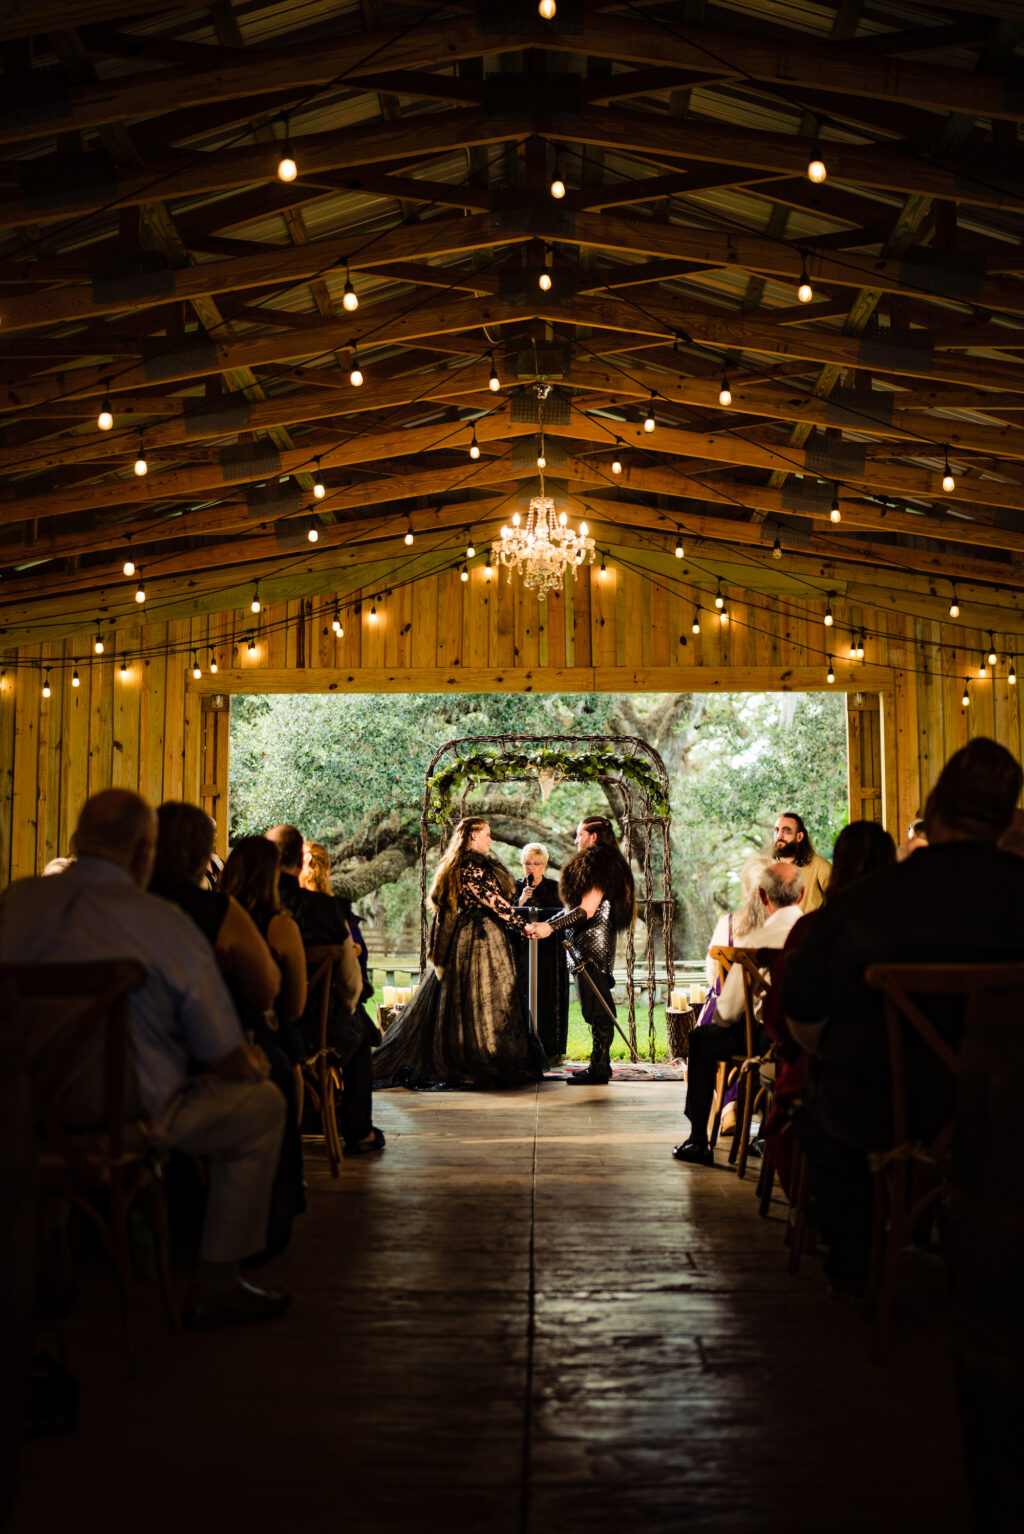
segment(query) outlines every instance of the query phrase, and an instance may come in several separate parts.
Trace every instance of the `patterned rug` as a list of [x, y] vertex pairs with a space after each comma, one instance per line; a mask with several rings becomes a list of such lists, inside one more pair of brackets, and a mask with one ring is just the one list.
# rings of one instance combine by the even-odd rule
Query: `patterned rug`
[[[613, 1080], [624, 1081], [650, 1081], [671, 1080], [683, 1083], [686, 1079], [686, 1062], [680, 1059], [674, 1061], [653, 1063], [642, 1061], [635, 1065], [629, 1062], [612, 1062]], [[550, 1070], [545, 1075], [545, 1080], [565, 1079], [571, 1072], [584, 1068], [586, 1061], [568, 1061]]]

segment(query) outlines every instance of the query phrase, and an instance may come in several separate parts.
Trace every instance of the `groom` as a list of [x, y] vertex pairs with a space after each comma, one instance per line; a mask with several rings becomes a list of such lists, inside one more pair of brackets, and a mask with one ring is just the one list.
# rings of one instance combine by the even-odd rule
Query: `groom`
[[[630, 925], [635, 917], [635, 894], [632, 873], [617, 844], [610, 821], [595, 815], [580, 822], [575, 835], [576, 853], [562, 870], [559, 893], [565, 909], [548, 922], [533, 923], [525, 929], [528, 937], [544, 938], [569, 928], [574, 950], [587, 966], [587, 974], [614, 1016], [615, 1009], [612, 994], [616, 934]], [[568, 1079], [573, 1084], [604, 1084], [611, 1080], [610, 1049], [614, 1031], [612, 1020], [584, 976], [576, 973], [577, 990], [584, 1018], [592, 1030], [593, 1043], [589, 1067], [571, 1074]]]

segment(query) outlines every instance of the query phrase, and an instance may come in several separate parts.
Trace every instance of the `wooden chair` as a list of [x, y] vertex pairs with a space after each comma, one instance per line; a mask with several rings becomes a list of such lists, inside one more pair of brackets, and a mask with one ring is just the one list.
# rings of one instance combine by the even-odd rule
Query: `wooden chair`
[[[12, 964], [0, 966], [0, 979], [14, 1009], [26, 1019], [30, 1058], [30, 1084], [40, 1192], [62, 1196], [81, 1210], [97, 1228], [116, 1269], [122, 1324], [130, 1356], [135, 1361], [133, 1318], [133, 1279], [127, 1221], [135, 1200], [144, 1192], [150, 1198], [160, 1294], [172, 1333], [181, 1329], [171, 1280], [163, 1163], [154, 1145], [151, 1128], [138, 1105], [126, 998], [145, 982], [143, 967], [130, 959], [80, 964]], [[68, 1129], [62, 1121], [62, 1094], [68, 1083], [78, 1078], [96, 1086], [97, 1126], [88, 1130]], [[90, 1195], [105, 1189], [109, 1215], [104, 1219]], [[39, 1048], [33, 1046], [33, 1024]]]
[[875, 1180], [875, 1216], [866, 1302], [875, 1309], [873, 1352], [876, 1357], [884, 1350], [898, 1273], [899, 1256], [924, 1212], [948, 1195], [954, 1125], [953, 1115], [925, 1142], [911, 1138], [906, 1055], [907, 1029], [922, 1041], [955, 1081], [959, 1074], [959, 1048], [941, 1033], [915, 998], [919, 996], [957, 996], [973, 1002], [988, 992], [1024, 992], [1024, 964], [890, 964], [870, 966], [865, 974], [866, 983], [882, 992], [890, 1067], [892, 1133], [890, 1146], [880, 1148], [869, 1156]]
[[760, 1102], [764, 1111], [765, 1089], [760, 1080], [760, 1068], [770, 1060], [772, 1051], [756, 1054], [756, 1039], [759, 1028], [756, 1005], [757, 997], [768, 990], [769, 985], [757, 962], [777, 957], [777, 950], [753, 950], [737, 947], [717, 946], [710, 949], [710, 957], [719, 964], [723, 987], [729, 971], [736, 965], [741, 966], [744, 1002], [745, 1052], [719, 1064], [709, 1141], [712, 1149], [717, 1141], [725, 1092], [735, 1080], [737, 1087], [736, 1128], [729, 1154], [729, 1164], [735, 1164], [738, 1178], [744, 1178], [749, 1149], [749, 1135], [755, 1108]]
[[336, 1093], [345, 1090], [341, 1065], [331, 1060], [327, 1042], [327, 1032], [334, 978], [334, 966], [341, 961], [344, 951], [342, 944], [309, 947], [305, 949], [307, 968], [307, 1013], [317, 997], [318, 1017], [318, 1048], [303, 1061], [303, 1074], [313, 1102], [320, 1116], [331, 1176], [339, 1177], [342, 1150], [336, 1115]]

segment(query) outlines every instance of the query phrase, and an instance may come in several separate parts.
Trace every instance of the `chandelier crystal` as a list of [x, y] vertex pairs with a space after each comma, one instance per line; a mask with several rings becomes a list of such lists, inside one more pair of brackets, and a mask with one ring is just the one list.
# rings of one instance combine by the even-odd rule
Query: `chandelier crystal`
[[556, 514], [554, 499], [545, 493], [543, 473], [540, 474], [540, 493], [531, 498], [525, 524], [517, 511], [510, 524], [502, 527], [500, 537], [493, 546], [496, 555], [508, 572], [507, 580], [511, 582], [513, 569], [518, 571], [526, 588], [537, 591], [538, 601], [544, 601], [548, 593], [563, 587], [566, 572], [594, 559], [595, 543], [584, 521], [578, 532], [570, 528], [565, 511]]

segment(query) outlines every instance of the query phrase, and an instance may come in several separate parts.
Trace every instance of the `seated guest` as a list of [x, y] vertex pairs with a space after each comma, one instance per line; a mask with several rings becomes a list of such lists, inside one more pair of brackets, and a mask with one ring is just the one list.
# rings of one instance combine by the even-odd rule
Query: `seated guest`
[[901, 844], [897, 852], [897, 858], [901, 862], [912, 853], [928, 845], [928, 839], [925, 833], [925, 826], [923, 818], [916, 818], [911, 823], [908, 829], [906, 841]]
[[[367, 1154], [384, 1149], [385, 1135], [372, 1124], [372, 1026], [359, 1005], [364, 983], [347, 919], [347, 903], [333, 896], [302, 888], [299, 882], [303, 861], [303, 836], [293, 825], [281, 824], [265, 833], [280, 853], [280, 896], [283, 906], [294, 915], [305, 948], [338, 944], [344, 949], [341, 961], [335, 968], [336, 984], [328, 1019], [328, 1042], [344, 1069], [344, 1088], [339, 1101], [340, 1128], [346, 1157]], [[319, 1016], [315, 998], [311, 998], [300, 1022], [308, 1052], [318, 1048]]]
[[[742, 967], [734, 964], [725, 979], [714, 1016], [715, 1026], [695, 1029], [690, 1038], [686, 1114], [690, 1124], [690, 1137], [672, 1151], [675, 1159], [683, 1162], [713, 1165], [713, 1154], [708, 1141], [708, 1124], [718, 1064], [746, 1051]], [[799, 903], [803, 888], [801, 871], [792, 861], [767, 865], [757, 886], [767, 917], [761, 929], [755, 929], [739, 947], [780, 949], [802, 913]], [[761, 1025], [754, 1045], [759, 1050], [764, 1051], [771, 1040]], [[759, 1003], [763, 1003], [763, 993], [759, 993]]]
[[[538, 1015], [535, 1020], [536, 1028], [549, 1063], [554, 1064], [564, 1056], [567, 1046], [569, 999], [569, 978], [565, 951], [561, 944], [543, 942], [538, 945], [536, 958]], [[562, 904], [557, 881], [547, 877], [548, 853], [542, 844], [534, 842], [523, 847], [521, 857], [524, 874], [514, 885], [518, 905], [541, 909], [561, 909]], [[529, 1011], [528, 945], [518, 941], [515, 945], [518, 982], [524, 1013]]]
[[[330, 877], [331, 859], [327, 848], [321, 844], [307, 841], [303, 843], [303, 865], [299, 880], [301, 888], [340, 899], [333, 891]], [[369, 978], [367, 947], [361, 931], [360, 919], [347, 901], [342, 901], [346, 920], [358, 959], [362, 977], [361, 1003], [367, 1003], [374, 994], [374, 988]], [[371, 1029], [377, 1034], [376, 1026], [370, 1022]], [[381, 1042], [377, 1036], [374, 1042]]]
[[802, 908], [805, 913], [816, 908], [822, 903], [831, 873], [831, 864], [814, 850], [809, 833], [800, 815], [795, 812], [786, 812], [779, 815], [775, 823], [772, 856], [779, 861], [793, 862], [802, 871], [803, 885]]
[[[997, 844], [1011, 823], [1024, 776], [1011, 754], [989, 738], [976, 738], [949, 759], [929, 797], [924, 816], [929, 845], [906, 860], [873, 873], [828, 903], [804, 944], [786, 965], [781, 1000], [795, 1038], [812, 1053], [804, 1111], [809, 1161], [820, 1168], [817, 1195], [828, 1206], [818, 1210], [823, 1226], [830, 1218], [849, 1232], [846, 1271], [838, 1276], [846, 1287], [864, 1286], [870, 1191], [864, 1152], [889, 1148], [893, 1129], [882, 994], [865, 983], [865, 970], [872, 964], [1024, 961], [1024, 865]], [[948, 1071], [923, 1044], [906, 1035], [906, 1063], [910, 1137], [927, 1140], [949, 1119], [953, 1103], [953, 1081]], [[959, 1039], [963, 1010], [957, 998], [928, 998], [927, 1009], [932, 1021], [950, 1041]]]
[[[298, 1066], [306, 1053], [304, 1042], [296, 1025], [304, 1012], [307, 998], [307, 982], [304, 948], [298, 925], [281, 900], [279, 885], [280, 873], [278, 849], [263, 836], [241, 837], [233, 846], [220, 877], [218, 895], [227, 897], [244, 911], [280, 967], [282, 982], [275, 1009], [281, 1044], [293, 1065]], [[257, 1002], [256, 1012], [243, 1013], [243, 1025], [259, 1032], [268, 1025]]]
[[720, 975], [718, 963], [710, 957], [712, 947], [732, 946], [742, 943], [751, 933], [762, 926], [765, 920], [765, 908], [760, 898], [759, 887], [760, 877], [767, 865], [767, 859], [754, 855], [745, 861], [740, 872], [742, 902], [736, 912], [724, 912], [719, 916], [709, 942], [706, 963], [707, 987], [715, 988]]
[[[269, 1064], [261, 1051], [247, 1044], [209, 943], [182, 910], [146, 892], [157, 842], [157, 815], [143, 799], [127, 790], [109, 789], [90, 798], [83, 808], [76, 835], [77, 862], [60, 877], [21, 880], [9, 887], [0, 904], [0, 961], [28, 963], [87, 962], [129, 958], [142, 963], [145, 983], [127, 998], [141, 1107], [151, 1117], [156, 1144], [207, 1157], [210, 1181], [196, 1281], [183, 1313], [187, 1327], [201, 1328], [278, 1316], [291, 1302], [286, 1290], [257, 1288], [239, 1278], [239, 1264], [264, 1246], [271, 1190], [285, 1122], [285, 1105], [279, 1090], [268, 1080]], [[69, 1128], [88, 1128], [96, 1122], [101, 1093], [98, 1081], [80, 1079], [69, 1085], [61, 1104]], [[189, 1074], [189, 1060], [199, 1063], [199, 1073]]]

